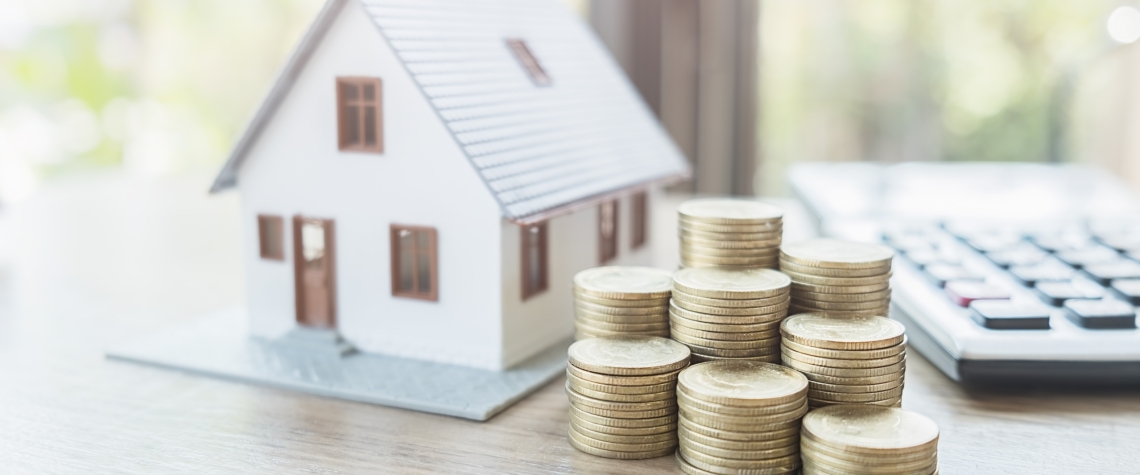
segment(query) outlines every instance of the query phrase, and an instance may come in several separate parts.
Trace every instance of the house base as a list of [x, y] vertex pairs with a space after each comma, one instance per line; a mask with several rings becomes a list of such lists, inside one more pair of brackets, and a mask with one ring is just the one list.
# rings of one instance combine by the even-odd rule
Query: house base
[[286, 344], [247, 336], [245, 309], [234, 309], [168, 329], [144, 339], [114, 348], [107, 352], [108, 358], [140, 363], [238, 381], [363, 402], [416, 410], [482, 421], [486, 420], [563, 373], [566, 367], [569, 339], [507, 370], [494, 371], [360, 352], [312, 351], [305, 345]]

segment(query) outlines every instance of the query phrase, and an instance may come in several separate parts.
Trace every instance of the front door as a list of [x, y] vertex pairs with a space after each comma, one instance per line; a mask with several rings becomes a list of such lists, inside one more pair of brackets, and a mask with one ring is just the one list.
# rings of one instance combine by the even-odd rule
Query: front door
[[296, 299], [296, 318], [298, 323], [305, 326], [323, 328], [335, 328], [336, 312], [335, 267], [335, 241], [334, 224], [333, 220], [303, 217], [298, 215], [293, 217], [293, 229]]

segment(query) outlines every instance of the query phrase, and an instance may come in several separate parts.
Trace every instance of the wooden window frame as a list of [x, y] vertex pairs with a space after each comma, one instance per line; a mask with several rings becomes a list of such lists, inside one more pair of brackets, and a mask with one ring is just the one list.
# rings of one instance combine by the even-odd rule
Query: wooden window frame
[[642, 247], [647, 243], [648, 237], [648, 194], [645, 190], [632, 195], [630, 200], [631, 208], [631, 249], [638, 249]]
[[[439, 292], [438, 265], [438, 233], [434, 227], [395, 224], [390, 224], [391, 291], [393, 296], [417, 299], [429, 301], [438, 301]], [[425, 252], [429, 255], [430, 281], [431, 288], [430, 292], [410, 291], [400, 289], [400, 254], [401, 250], [399, 233], [404, 230], [416, 233], [425, 232], [429, 234], [429, 249]], [[419, 278], [417, 265], [413, 261], [413, 284], [418, 287]], [[416, 255], [420, 254], [420, 249], [411, 251]]]
[[544, 87], [552, 85], [552, 79], [538, 61], [523, 39], [519, 38], [506, 38], [505, 42], [508, 48], [519, 62], [536, 86]]
[[[531, 225], [520, 226], [521, 275], [522, 287], [522, 301], [544, 292], [549, 289], [549, 252], [548, 241], [549, 237], [547, 221]], [[539, 285], [533, 285], [529, 273], [532, 267], [529, 236], [533, 229], [538, 229], [538, 250], [540, 281]]]
[[[619, 239], [618, 241], [620, 223], [619, 202], [615, 199], [599, 203], [598, 213], [599, 262], [603, 264], [615, 260], [619, 253]], [[604, 231], [607, 225], [606, 221], [606, 214], [604, 211], [606, 206], [612, 206], [612, 218], [613, 222], [611, 227], [612, 231], [611, 235], [607, 237]]]
[[[268, 260], [285, 261], [284, 244], [284, 221], [282, 216], [262, 214], [257, 214], [258, 228], [258, 236], [259, 254], [262, 259]], [[267, 229], [270, 223], [276, 223], [276, 234], [270, 237]], [[276, 243], [276, 252], [272, 252], [271, 246], [267, 246], [267, 239], [273, 239]]]
[[[380, 78], [368, 77], [336, 77], [336, 99], [338, 148], [342, 151], [362, 152], [379, 154], [384, 152], [384, 132], [383, 93], [382, 82]], [[365, 144], [365, 110], [369, 107], [375, 107], [375, 125], [376, 143], [371, 146]], [[359, 107], [360, 111], [357, 120], [359, 143], [350, 143], [348, 136], [348, 107], [353, 105]], [[360, 88], [360, 97], [350, 104], [350, 100], [345, 97], [344, 90], [346, 85], [354, 85]], [[366, 84], [374, 86], [375, 96], [372, 101], [368, 101], [363, 98], [363, 88]]]

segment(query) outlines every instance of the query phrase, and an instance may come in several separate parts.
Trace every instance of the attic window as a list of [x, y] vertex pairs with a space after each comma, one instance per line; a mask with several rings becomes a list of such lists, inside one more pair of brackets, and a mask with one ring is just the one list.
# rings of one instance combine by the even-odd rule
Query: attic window
[[380, 78], [352, 77], [337, 77], [337, 104], [339, 149], [343, 151], [353, 151], [377, 153], [383, 153], [382, 84]]
[[520, 63], [530, 76], [533, 82], [538, 86], [549, 86], [552, 80], [539, 63], [526, 44], [523, 39], [513, 38], [505, 40], [508, 47]]

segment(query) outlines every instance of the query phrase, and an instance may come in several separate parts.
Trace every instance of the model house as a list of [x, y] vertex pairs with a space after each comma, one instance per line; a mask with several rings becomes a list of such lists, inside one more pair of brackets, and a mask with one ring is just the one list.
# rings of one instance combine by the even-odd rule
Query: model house
[[574, 13], [552, 0], [330, 0], [297, 50], [214, 183], [213, 193], [236, 187], [241, 197], [250, 331], [257, 337], [279, 339], [299, 327], [334, 332], [358, 350], [497, 370], [509, 367], [573, 335], [572, 275], [600, 264], [649, 264], [648, 216], [664, 185], [688, 175], [688, 165], [600, 42]]

